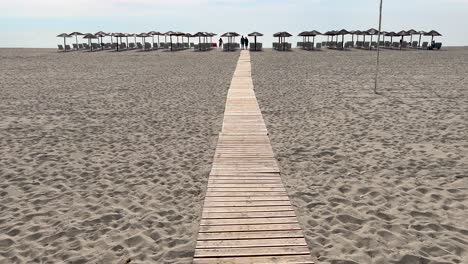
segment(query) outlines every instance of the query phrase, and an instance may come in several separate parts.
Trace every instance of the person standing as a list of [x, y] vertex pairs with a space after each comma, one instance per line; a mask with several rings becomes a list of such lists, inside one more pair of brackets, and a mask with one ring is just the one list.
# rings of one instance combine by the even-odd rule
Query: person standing
[[244, 40], [245, 42], [243, 35], [241, 38], [241, 49], [244, 49]]
[[222, 48], [223, 42], [222, 38], [220, 38], [219, 41], [219, 48]]
[[245, 37], [244, 41], [245, 49], [248, 50], [249, 49], [249, 45], [248, 47], [249, 43], [248, 37]]

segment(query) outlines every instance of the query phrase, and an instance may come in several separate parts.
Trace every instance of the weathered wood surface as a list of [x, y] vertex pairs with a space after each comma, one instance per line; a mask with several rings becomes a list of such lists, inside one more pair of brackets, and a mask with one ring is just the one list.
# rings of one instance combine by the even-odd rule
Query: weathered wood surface
[[268, 136], [268, 132], [255, 95], [251, 74], [250, 56], [247, 51], [242, 51], [228, 93], [222, 129], [220, 133], [207, 189], [194, 258], [194, 263], [313, 263], [309, 250], [280, 176], [280, 171]]

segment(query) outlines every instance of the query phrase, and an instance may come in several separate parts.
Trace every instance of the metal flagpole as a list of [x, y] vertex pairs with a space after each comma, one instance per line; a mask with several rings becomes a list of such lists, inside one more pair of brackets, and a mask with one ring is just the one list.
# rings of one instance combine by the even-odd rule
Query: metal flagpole
[[[380, 45], [377, 45], [377, 56], [376, 69], [375, 82], [374, 93], [377, 94], [377, 89], [378, 77], [379, 67], [380, 49]], [[380, 38], [382, 26], [382, 10], [383, 0], [380, 0], [380, 6], [379, 21], [379, 25], [378, 40], [377, 44], [378, 43], [380, 42]]]

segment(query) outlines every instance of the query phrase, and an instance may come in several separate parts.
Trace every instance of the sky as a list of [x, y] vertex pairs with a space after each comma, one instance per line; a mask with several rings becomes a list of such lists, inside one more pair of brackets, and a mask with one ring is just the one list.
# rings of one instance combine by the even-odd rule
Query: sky
[[[64, 32], [68, 33], [76, 31], [87, 33], [94, 33], [98, 31], [111, 32], [138, 33], [152, 31], [166, 32], [170, 30], [194, 33], [200, 31], [207, 31], [221, 34], [228, 31], [234, 31], [244, 35], [256, 30], [265, 34], [262, 41], [266, 47], [271, 46], [272, 34], [279, 31], [287, 31], [296, 36], [300, 31], [313, 30], [323, 31], [344, 29], [351, 30], [365, 30], [378, 27], [379, 0], [165, 0], [0, 0], [0, 47], [54, 47], [64, 41], [55, 36]], [[468, 46], [468, 34], [459, 34], [468, 30], [468, 0], [383, 0], [383, 30], [396, 31], [413, 29], [429, 31], [433, 29], [439, 31], [443, 36], [437, 39], [447, 46]], [[293, 37], [290, 42], [301, 41], [299, 37]]]

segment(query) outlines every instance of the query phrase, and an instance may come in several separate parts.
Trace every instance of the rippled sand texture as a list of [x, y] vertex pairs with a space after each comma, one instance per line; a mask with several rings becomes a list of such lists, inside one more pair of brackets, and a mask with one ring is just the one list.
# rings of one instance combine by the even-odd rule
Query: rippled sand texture
[[192, 259], [203, 199], [218, 134], [221, 128], [226, 95], [239, 54], [214, 51], [203, 53], [189, 51], [177, 52], [110, 52], [58, 54], [53, 50], [0, 49], [0, 55], [0, 263], [114, 263], [131, 257], [132, 263], [190, 263]]
[[435, 52], [427, 51], [382, 51], [380, 95], [373, 95], [374, 64], [376, 53], [368, 51], [276, 52], [270, 50], [252, 55], [253, 77], [257, 97], [266, 121], [274, 149], [279, 158], [284, 180], [291, 194], [311, 250], [319, 263], [468, 263], [468, 48], [459, 48]]

